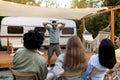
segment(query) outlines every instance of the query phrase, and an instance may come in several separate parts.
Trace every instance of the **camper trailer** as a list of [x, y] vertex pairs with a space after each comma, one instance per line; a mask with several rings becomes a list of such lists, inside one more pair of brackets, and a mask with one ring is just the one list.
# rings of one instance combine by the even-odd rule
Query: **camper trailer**
[[[44, 33], [45, 37], [45, 39], [43, 45], [44, 46], [49, 46], [49, 34], [47, 30], [46, 31], [43, 25], [43, 22], [50, 22], [54, 20], [56, 20], [58, 22], [62, 22], [66, 23], [65, 27], [60, 33], [60, 46], [65, 46], [69, 37], [70, 37], [77, 34], [76, 29], [76, 25], [74, 21], [72, 20], [63, 19], [49, 18], [44, 18], [28, 17], [6, 17], [2, 19], [1, 24], [1, 28], [0, 35], [3, 36], [23, 36], [23, 34], [30, 30], [34, 30], [35, 29], [39, 31], [40, 32]], [[1, 43], [2, 47], [6, 47], [7, 45], [7, 39], [5, 38], [1, 38]], [[9, 40], [12, 39], [17, 41], [13, 41], [14, 43], [18, 42], [16, 43], [20, 42], [21, 44], [22, 40], [22, 37], [17, 39], [9, 38]]]

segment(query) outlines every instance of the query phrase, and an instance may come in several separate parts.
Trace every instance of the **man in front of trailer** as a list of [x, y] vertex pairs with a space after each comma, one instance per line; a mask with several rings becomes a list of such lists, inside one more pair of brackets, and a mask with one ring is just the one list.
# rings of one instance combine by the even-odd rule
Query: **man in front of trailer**
[[[50, 37], [50, 44], [48, 52], [48, 67], [50, 67], [51, 66], [50, 61], [53, 54], [55, 52], [58, 57], [61, 53], [61, 49], [59, 44], [60, 32], [65, 26], [65, 23], [59, 22], [58, 24], [56, 21], [52, 21], [52, 23], [46, 22], [47, 23], [43, 23], [44, 27], [48, 30]], [[57, 25], [61, 24], [61, 26], [59, 26]]]

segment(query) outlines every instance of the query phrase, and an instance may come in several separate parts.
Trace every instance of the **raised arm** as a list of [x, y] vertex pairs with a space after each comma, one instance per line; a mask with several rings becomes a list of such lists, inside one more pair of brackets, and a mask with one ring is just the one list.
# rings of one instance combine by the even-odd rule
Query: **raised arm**
[[61, 22], [56, 23], [59, 24], [61, 24], [62, 30], [65, 26], [65, 23]]
[[43, 25], [47, 30], [48, 28], [47, 24], [51, 24], [50, 25], [52, 24], [48, 22], [44, 22], [46, 23], [43, 23]]

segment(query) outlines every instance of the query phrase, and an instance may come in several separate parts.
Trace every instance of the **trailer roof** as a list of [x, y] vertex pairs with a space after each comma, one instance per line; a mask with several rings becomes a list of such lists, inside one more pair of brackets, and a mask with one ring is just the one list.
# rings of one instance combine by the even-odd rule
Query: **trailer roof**
[[29, 26], [27, 27], [33, 26], [31, 27], [35, 26], [35, 27], [39, 26], [43, 26], [43, 22], [50, 22], [54, 20], [56, 20], [58, 22], [64, 22], [67, 24], [64, 26], [72, 27], [76, 27], [76, 25], [74, 21], [72, 20], [65, 19], [51, 18], [45, 18], [31, 17], [4, 17], [1, 22], [2, 27], [4, 25], [5, 26], [9, 26], [7, 25], [12, 26], [17, 26], [15, 25], [20, 26]]
[[15, 3], [11, 2], [2, 1], [0, 0], [0, 16], [12, 16], [27, 17], [38, 17], [53, 18], [57, 18], [72, 19], [77, 19], [79, 20], [85, 16], [91, 13], [95, 13], [100, 10], [107, 9], [107, 7], [93, 8], [78, 8], [80, 9], [76, 8], [75, 9], [69, 8], [46, 8], [35, 6], [31, 6], [20, 4]]

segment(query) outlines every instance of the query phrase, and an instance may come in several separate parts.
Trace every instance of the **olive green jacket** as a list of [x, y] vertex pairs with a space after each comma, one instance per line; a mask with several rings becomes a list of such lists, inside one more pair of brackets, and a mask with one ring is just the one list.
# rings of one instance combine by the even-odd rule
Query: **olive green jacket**
[[[13, 69], [14, 69], [21, 72], [37, 72], [40, 80], [45, 80], [46, 76], [48, 72], [47, 68], [47, 64], [46, 60], [43, 56], [39, 54], [40, 53], [34, 50], [29, 50], [25, 48], [20, 48], [22, 49], [18, 49], [15, 53], [14, 57], [13, 58]], [[27, 77], [20, 77], [16, 76], [17, 79], [15, 80], [35, 80], [33, 78], [29, 77], [25, 78]]]

